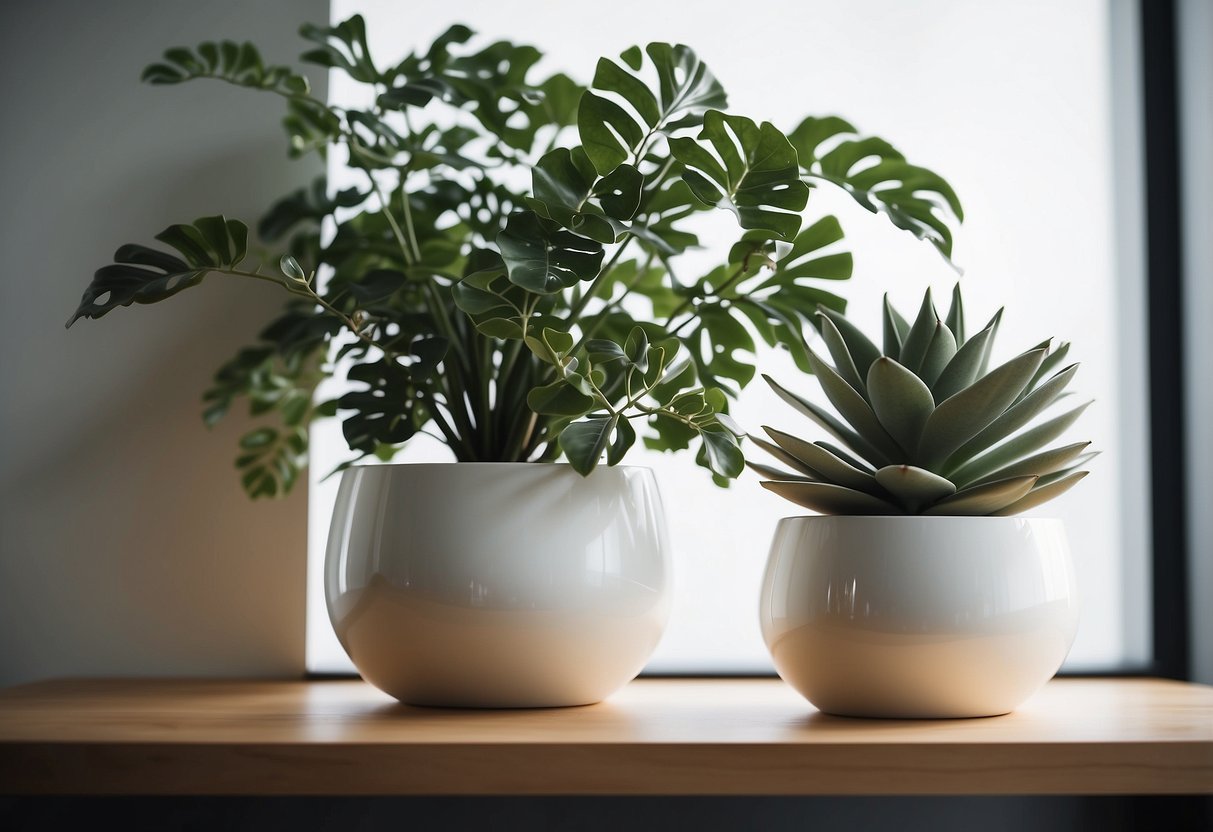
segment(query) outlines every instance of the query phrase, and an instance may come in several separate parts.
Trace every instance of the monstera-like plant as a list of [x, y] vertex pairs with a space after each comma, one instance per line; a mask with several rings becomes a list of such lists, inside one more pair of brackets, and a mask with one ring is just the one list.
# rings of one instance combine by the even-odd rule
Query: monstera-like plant
[[[237, 463], [246, 489], [255, 498], [289, 491], [306, 457], [308, 423], [340, 413], [347, 444], [357, 456], [387, 459], [419, 432], [444, 440], [458, 461], [551, 461], [563, 456], [580, 473], [621, 460], [643, 426], [646, 445], [672, 451], [698, 444], [698, 459], [722, 480], [743, 470], [737, 430], [726, 415], [729, 398], [753, 378], [756, 340], [789, 349], [800, 368], [811, 370], [805, 337], [820, 304], [841, 311], [844, 301], [821, 286], [850, 277], [853, 262], [835, 216], [803, 217], [813, 186], [837, 186], [950, 257], [952, 222], [961, 219], [961, 206], [947, 182], [837, 117], [805, 118], [787, 134], [770, 122], [730, 112], [723, 86], [689, 47], [656, 42], [599, 60], [588, 89], [564, 74], [537, 75], [538, 49], [500, 40], [474, 49], [470, 28], [453, 25], [428, 48], [390, 64], [372, 58], [361, 16], [330, 27], [304, 26], [300, 34], [313, 44], [301, 60], [343, 72], [375, 93], [368, 109], [338, 106], [311, 96], [305, 77], [289, 67], [266, 65], [253, 45], [226, 41], [170, 50], [142, 76], [153, 85], [212, 79], [278, 96], [285, 103], [290, 155], [336, 153], [360, 174], [360, 183], [337, 192], [320, 180], [275, 202], [256, 227], [260, 238], [280, 251], [251, 258], [246, 224], [219, 215], [169, 227], [155, 237], [162, 246], [125, 245], [96, 273], [72, 319], [102, 317], [119, 306], [160, 302], [215, 275], [273, 282], [285, 291], [285, 307], [252, 344], [222, 365], [205, 397], [205, 420], [212, 424], [244, 397], [255, 415], [275, 418], [242, 437]], [[723, 208], [736, 216], [740, 237], [706, 275], [687, 274], [680, 256], [701, 244], [692, 227], [696, 215]], [[350, 391], [334, 400], [316, 401], [317, 382], [335, 373], [348, 379]]]

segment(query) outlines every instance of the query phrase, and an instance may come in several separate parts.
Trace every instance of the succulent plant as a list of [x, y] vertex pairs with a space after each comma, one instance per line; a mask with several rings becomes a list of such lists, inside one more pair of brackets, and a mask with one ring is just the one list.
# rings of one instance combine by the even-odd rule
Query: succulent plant
[[823, 340], [835, 364], [831, 366], [810, 350], [810, 364], [825, 393], [842, 419], [763, 376], [778, 395], [842, 444], [808, 440], [764, 426], [771, 442], [751, 435], [750, 439], [792, 469], [792, 473], [752, 462], [748, 465], [767, 479], [762, 486], [802, 506], [828, 514], [871, 515], [1012, 515], [1043, 503], [1065, 492], [1089, 473], [1079, 469], [1096, 455], [1085, 441], [1046, 448], [1074, 423], [1090, 401], [1033, 425], [1033, 420], [1062, 396], [1078, 365], [1061, 366], [1069, 349], [1068, 342], [1051, 349], [1052, 338], [989, 371], [991, 349], [1002, 318], [1003, 309], [979, 332], [966, 338], [961, 293], [957, 285], [947, 317], [940, 319], [928, 290], [912, 325], [884, 299], [883, 350], [836, 310], [819, 307], [818, 320]]

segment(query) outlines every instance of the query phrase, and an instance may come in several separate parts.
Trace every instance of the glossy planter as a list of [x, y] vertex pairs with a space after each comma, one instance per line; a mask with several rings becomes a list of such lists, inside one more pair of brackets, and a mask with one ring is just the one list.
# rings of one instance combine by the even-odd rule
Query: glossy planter
[[670, 606], [669, 549], [660, 498], [650, 469], [622, 466], [600, 468], [585, 479], [564, 464], [450, 463], [353, 467], [343, 473], [328, 542], [325, 584], [330, 619], [343, 646], [364, 679], [404, 702], [425, 705], [475, 707], [541, 707], [578, 705], [598, 702], [633, 678], [643, 667], [663, 632]]
[[1018, 706], [1055, 674], [1068, 652], [1077, 628], [1077, 602], [1068, 544], [1061, 520], [1008, 517], [869, 517], [825, 516], [785, 518], [778, 524], [764, 578], [760, 608], [762, 632], [779, 674], [820, 710], [841, 715], [904, 718], [974, 717], [1007, 713]]

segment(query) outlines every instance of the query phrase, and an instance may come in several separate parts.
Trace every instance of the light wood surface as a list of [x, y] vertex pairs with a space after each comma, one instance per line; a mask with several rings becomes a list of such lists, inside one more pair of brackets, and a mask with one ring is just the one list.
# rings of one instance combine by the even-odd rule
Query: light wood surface
[[532, 795], [579, 794], [1148, 794], [1213, 793], [1213, 688], [1151, 679], [1056, 679], [1018, 711], [1004, 717], [943, 721], [858, 720], [821, 715], [779, 680], [644, 679], [634, 682], [603, 704], [577, 708], [521, 711], [448, 710], [405, 707], [360, 681], [284, 682], [134, 680], [46, 682], [0, 691], [0, 794], [501, 794]]

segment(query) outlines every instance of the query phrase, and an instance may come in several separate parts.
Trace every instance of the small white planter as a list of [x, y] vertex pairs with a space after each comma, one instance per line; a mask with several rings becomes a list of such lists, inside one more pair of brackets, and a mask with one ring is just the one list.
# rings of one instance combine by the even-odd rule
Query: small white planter
[[784, 518], [777, 528], [764, 578], [760, 608], [762, 632], [779, 674], [820, 710], [840, 715], [906, 718], [974, 717], [1007, 713], [1017, 707], [1054, 675], [1070, 649], [1077, 627], [1077, 601], [1067, 540], [1061, 520], [1008, 517], [871, 517], [825, 516]]
[[643, 667], [664, 630], [670, 607], [669, 550], [661, 501], [650, 469], [603, 466], [584, 479], [566, 464], [450, 463], [353, 467], [343, 473], [328, 542], [325, 581], [330, 618], [343, 647], [366, 680], [405, 703], [471, 707], [540, 707], [579, 705], [600, 701], [633, 678]]

